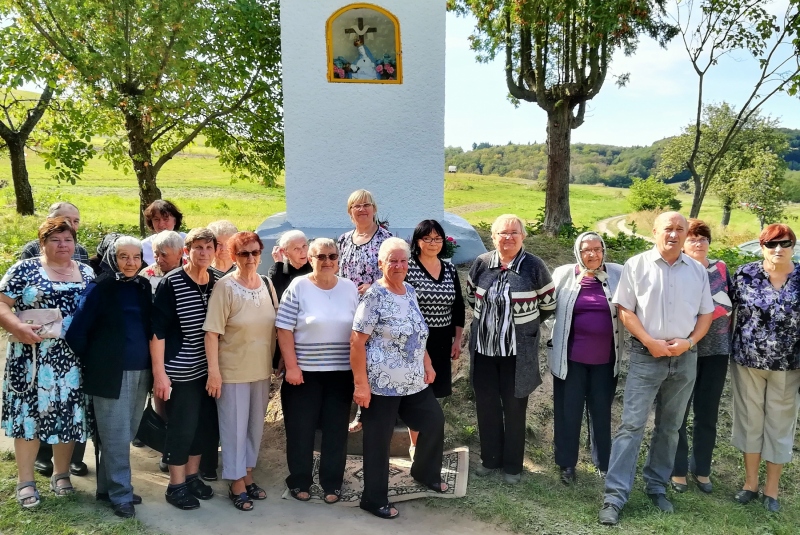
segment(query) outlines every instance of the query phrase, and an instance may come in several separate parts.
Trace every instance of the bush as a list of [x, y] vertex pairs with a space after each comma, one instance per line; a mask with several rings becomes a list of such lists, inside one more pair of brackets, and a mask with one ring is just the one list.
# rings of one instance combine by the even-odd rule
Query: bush
[[759, 256], [741, 251], [741, 250], [735, 247], [722, 247], [709, 250], [708, 258], [713, 259], [722, 260], [726, 265], [730, 274], [732, 275], [738, 267], [744, 264], [760, 260]]
[[676, 191], [662, 181], [652, 176], [646, 179], [634, 178], [630, 188], [630, 192], [627, 199], [632, 211], [667, 209], [678, 211], [681, 207], [681, 203], [676, 197]]

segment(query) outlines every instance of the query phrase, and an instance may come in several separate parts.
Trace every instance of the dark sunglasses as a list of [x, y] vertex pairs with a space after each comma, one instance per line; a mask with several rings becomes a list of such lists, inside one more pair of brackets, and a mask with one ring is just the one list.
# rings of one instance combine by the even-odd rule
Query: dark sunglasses
[[316, 258], [318, 261], [322, 261], [326, 260], [335, 261], [339, 258], [339, 254], [337, 253], [333, 253], [329, 254], [324, 254], [312, 255], [312, 258]]
[[254, 250], [256, 251], [240, 251], [236, 253], [236, 256], [242, 258], [247, 258], [251, 256], [255, 258], [259, 257], [262, 253], [262, 251], [258, 250]]
[[777, 240], [767, 241], [763, 244], [766, 248], [771, 249], [775, 249], [779, 244], [782, 249], [788, 249], [794, 246], [793, 240], [786, 240]]

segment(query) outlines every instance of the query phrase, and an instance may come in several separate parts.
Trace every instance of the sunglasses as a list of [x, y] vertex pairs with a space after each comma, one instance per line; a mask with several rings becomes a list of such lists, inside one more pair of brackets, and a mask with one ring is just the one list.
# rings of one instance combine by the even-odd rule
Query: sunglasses
[[792, 240], [775, 240], [771, 241], [767, 241], [762, 244], [769, 249], [775, 249], [778, 245], [783, 249], [787, 249], [791, 248], [795, 245]]
[[240, 258], [247, 258], [251, 256], [255, 258], [259, 257], [262, 253], [262, 251], [258, 250], [254, 250], [256, 251], [240, 251], [236, 253], [236, 256]]
[[335, 261], [339, 258], [339, 254], [337, 253], [332, 253], [330, 254], [323, 254], [313, 255], [310, 257], [315, 258], [319, 261], [325, 261], [326, 259], [331, 261]]

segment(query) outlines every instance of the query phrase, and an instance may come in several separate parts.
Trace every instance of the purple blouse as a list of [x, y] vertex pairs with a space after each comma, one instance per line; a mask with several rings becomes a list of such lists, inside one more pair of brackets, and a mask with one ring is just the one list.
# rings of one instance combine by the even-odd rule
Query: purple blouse
[[614, 330], [608, 300], [603, 290], [602, 283], [593, 277], [584, 276], [580, 282], [580, 290], [573, 309], [572, 323], [567, 348], [568, 360], [579, 363], [590, 365], [600, 365], [612, 362], [614, 353]]

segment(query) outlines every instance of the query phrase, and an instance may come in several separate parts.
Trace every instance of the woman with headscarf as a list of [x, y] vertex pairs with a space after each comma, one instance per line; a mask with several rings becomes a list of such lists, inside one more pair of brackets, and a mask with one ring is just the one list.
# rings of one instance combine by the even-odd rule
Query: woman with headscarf
[[560, 467], [562, 483], [568, 485], [575, 482], [582, 420], [584, 408], [588, 406], [592, 430], [593, 459], [600, 474], [607, 473], [611, 447], [611, 408], [614, 397], [622, 354], [624, 330], [611, 299], [619, 282], [623, 266], [605, 261], [605, 242], [596, 232], [583, 232], [575, 241], [574, 252], [577, 263], [557, 267], [553, 274], [556, 305], [555, 318], [551, 325], [552, 338], [548, 343], [548, 363], [553, 376], [554, 404], [554, 447], [556, 464]]
[[66, 336], [66, 340], [81, 362], [85, 393], [91, 396], [97, 427], [97, 444], [100, 450], [97, 472], [97, 499], [110, 502], [115, 514], [123, 518], [135, 517], [134, 504], [141, 503], [141, 498], [132, 492], [129, 444], [137, 432], [145, 400], [151, 381], [149, 344], [150, 332], [151, 295], [149, 282], [137, 275], [142, 265], [141, 241], [129, 236], [119, 236], [105, 252], [104, 262], [110, 270], [100, 275], [87, 286]]

